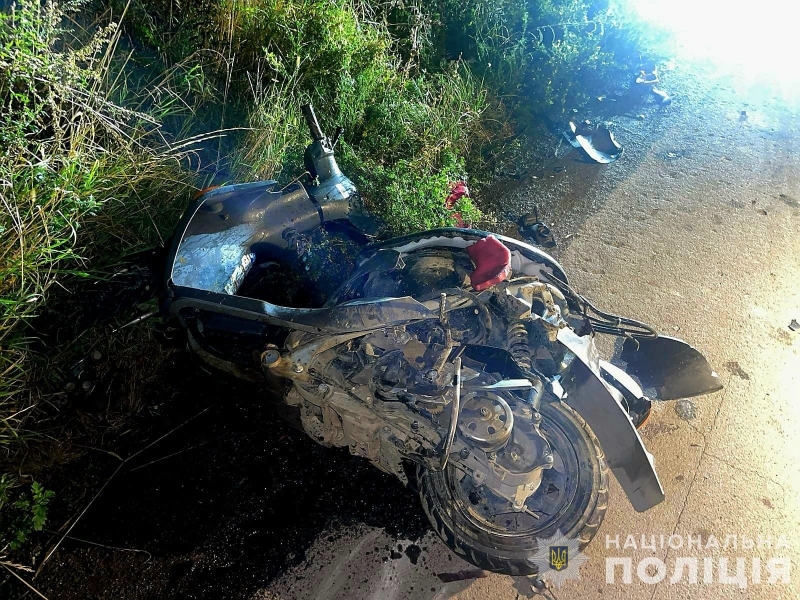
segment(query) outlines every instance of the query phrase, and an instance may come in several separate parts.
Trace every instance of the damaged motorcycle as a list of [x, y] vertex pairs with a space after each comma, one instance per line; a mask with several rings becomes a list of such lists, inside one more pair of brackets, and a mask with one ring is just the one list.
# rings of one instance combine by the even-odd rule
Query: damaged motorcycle
[[[302, 107], [313, 138], [304, 155], [310, 182], [279, 187], [274, 180], [206, 189], [187, 210], [174, 234], [163, 282], [162, 312], [184, 329], [190, 349], [204, 366], [254, 383], [285, 417], [323, 446], [343, 447], [418, 490], [425, 513], [444, 542], [457, 554], [481, 569], [513, 575], [533, 575], [538, 541], [559, 534], [587, 545], [597, 532], [607, 508], [609, 470], [637, 511], [646, 511], [664, 500], [663, 488], [636, 428], [649, 416], [651, 401], [684, 398], [717, 391], [723, 387], [702, 354], [681, 340], [662, 336], [643, 323], [599, 310], [576, 291], [560, 264], [542, 249], [504, 236], [471, 229], [443, 228], [377, 241], [356, 187], [339, 169], [333, 153], [339, 134], [327, 138], [309, 105]], [[613, 362], [602, 359], [595, 340], [599, 334], [619, 339]]]

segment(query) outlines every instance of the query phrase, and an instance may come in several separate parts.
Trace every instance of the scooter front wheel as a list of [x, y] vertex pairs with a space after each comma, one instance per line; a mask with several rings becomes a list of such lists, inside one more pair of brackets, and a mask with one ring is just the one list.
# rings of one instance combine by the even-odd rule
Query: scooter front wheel
[[453, 465], [440, 473], [419, 468], [418, 483], [424, 510], [443, 541], [458, 555], [480, 568], [510, 575], [534, 575], [538, 570], [532, 558], [539, 552], [539, 541], [561, 535], [567, 538], [579, 540], [579, 549], [585, 547], [597, 532], [606, 512], [608, 496], [608, 469], [596, 437], [581, 417], [565, 404], [557, 402], [542, 404], [540, 430], [550, 444], [554, 459], [553, 468], [543, 471], [541, 486], [526, 500], [524, 511], [514, 511], [509, 501], [495, 494], [484, 486], [476, 486], [472, 479]]

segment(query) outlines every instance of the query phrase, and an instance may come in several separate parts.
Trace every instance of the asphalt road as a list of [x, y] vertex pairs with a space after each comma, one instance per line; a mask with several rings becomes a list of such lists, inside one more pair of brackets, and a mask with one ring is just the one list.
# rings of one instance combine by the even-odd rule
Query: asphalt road
[[[623, 159], [606, 167], [580, 162], [578, 152], [559, 147], [560, 159], [534, 172], [520, 187], [505, 194], [500, 201], [506, 214], [521, 214], [536, 204], [564, 243], [558, 254], [577, 288], [600, 306], [649, 322], [665, 333], [687, 340], [706, 354], [726, 384], [723, 391], [693, 400], [658, 404], [642, 433], [666, 492], [666, 502], [645, 513], [635, 513], [615, 481], [612, 485], [609, 509], [598, 536], [585, 552], [588, 559], [579, 571], [581, 577], [551, 591], [559, 599], [769, 598], [786, 600], [800, 598], [800, 333], [787, 327], [794, 318], [800, 320], [800, 160], [797, 110], [780, 90], [735, 78], [682, 76], [673, 74], [675, 102], [663, 111], [646, 106], [639, 115], [613, 118], [617, 139], [627, 148]], [[430, 533], [418, 545], [424, 549], [415, 566], [407, 556], [387, 561], [374, 550], [399, 541], [375, 528], [351, 529], [331, 543], [323, 534], [311, 549], [308, 560], [257, 592], [252, 598], [455, 598], [474, 600], [525, 598], [525, 583], [492, 574], [444, 584], [439, 574], [471, 575], [471, 567], [454, 556]], [[623, 567], [615, 567], [613, 584], [607, 576], [607, 564], [631, 559], [630, 584], [623, 581]], [[784, 558], [794, 570], [784, 579], [781, 565]], [[690, 579], [692, 559], [697, 559], [696, 584]], [[661, 562], [666, 574], [657, 584]]]

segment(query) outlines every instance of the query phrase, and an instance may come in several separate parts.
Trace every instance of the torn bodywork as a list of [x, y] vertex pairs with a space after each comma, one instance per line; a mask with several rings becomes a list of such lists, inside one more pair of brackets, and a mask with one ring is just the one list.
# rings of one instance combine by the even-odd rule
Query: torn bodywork
[[[534, 573], [537, 540], [561, 533], [589, 543], [605, 512], [609, 468], [637, 510], [647, 510], [665, 498], [652, 461], [635, 429], [649, 414], [649, 392], [660, 398], [711, 392], [719, 387], [702, 355], [679, 340], [659, 337], [645, 324], [600, 311], [574, 290], [560, 264], [539, 247], [479, 230], [444, 228], [377, 242], [368, 236], [357, 193], [332, 160], [335, 143], [323, 135], [311, 111], [306, 111], [314, 140], [305, 157], [314, 181], [277, 190], [274, 182], [221, 187], [203, 194], [185, 215], [175, 233], [164, 284], [163, 311], [184, 328], [190, 348], [207, 366], [261, 386], [277, 408], [319, 444], [345, 448], [419, 490], [425, 512], [451, 549], [482, 568], [515, 575]], [[625, 370], [600, 359], [595, 342], [597, 333], [624, 338]]]
[[580, 123], [570, 122], [570, 129], [574, 137], [574, 145], [583, 149], [587, 156], [595, 162], [602, 164], [607, 164], [615, 161], [621, 157], [624, 151], [622, 146], [616, 140], [613, 134], [608, 128], [603, 125], [599, 125], [592, 127], [588, 122]]

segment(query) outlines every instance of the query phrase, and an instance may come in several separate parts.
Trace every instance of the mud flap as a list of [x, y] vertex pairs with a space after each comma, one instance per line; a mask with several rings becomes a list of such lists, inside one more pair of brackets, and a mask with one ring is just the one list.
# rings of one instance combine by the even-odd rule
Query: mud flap
[[722, 389], [723, 385], [703, 354], [682, 340], [664, 336], [651, 339], [625, 340], [620, 357], [627, 365], [625, 371], [637, 378], [649, 396], [661, 400], [669, 400], [692, 397], [714, 392]]
[[591, 336], [580, 337], [569, 328], [562, 328], [558, 334], [558, 340], [577, 356], [565, 375], [564, 386], [568, 391], [567, 404], [580, 414], [598, 438], [609, 466], [636, 511], [643, 512], [662, 502], [666, 498], [655, 470], [653, 456], [647, 452], [641, 439], [622, 404], [622, 396], [619, 391], [604, 383], [600, 369], [600, 363]]

